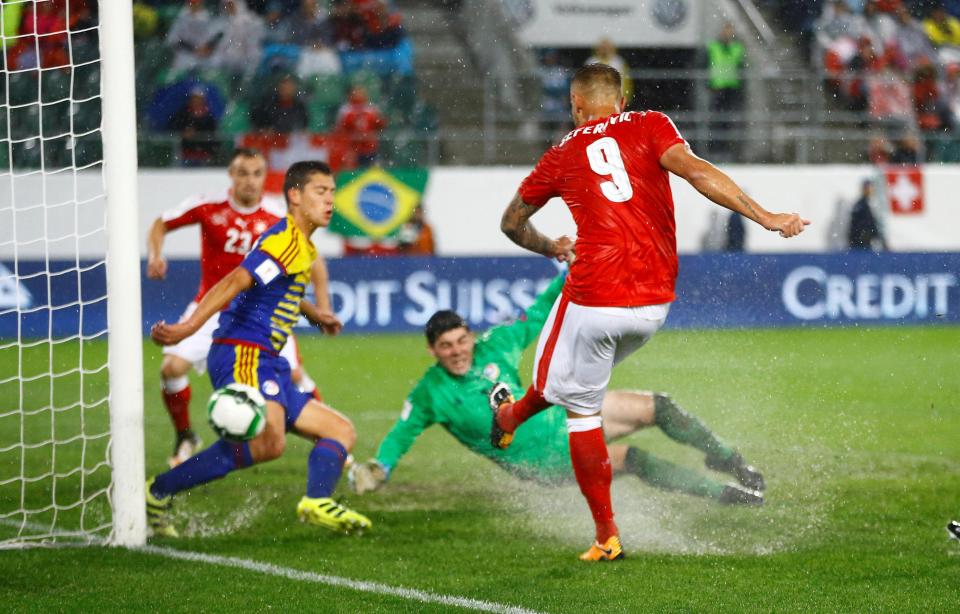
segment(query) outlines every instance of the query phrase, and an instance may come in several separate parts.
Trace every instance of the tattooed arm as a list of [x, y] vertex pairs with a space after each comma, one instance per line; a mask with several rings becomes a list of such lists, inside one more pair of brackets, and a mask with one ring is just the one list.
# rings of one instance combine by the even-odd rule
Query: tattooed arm
[[715, 203], [742, 215], [771, 231], [779, 231], [782, 237], [791, 237], [801, 233], [810, 222], [802, 218], [798, 214], [772, 213], [766, 210], [746, 194], [731, 178], [711, 164], [695, 155], [686, 143], [671, 146], [659, 159], [662, 167], [684, 179], [702, 194]]
[[563, 262], [572, 262], [574, 255], [574, 244], [570, 238], [563, 236], [555, 240], [544, 235], [537, 230], [528, 219], [540, 209], [523, 202], [519, 194], [516, 194], [502, 216], [501, 223], [501, 231], [516, 244], [526, 249]]

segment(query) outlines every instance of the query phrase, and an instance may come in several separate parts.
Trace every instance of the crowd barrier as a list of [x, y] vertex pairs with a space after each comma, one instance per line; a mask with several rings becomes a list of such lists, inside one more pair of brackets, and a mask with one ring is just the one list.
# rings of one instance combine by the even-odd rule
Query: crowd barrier
[[[910, 254], [839, 253], [810, 255], [701, 254], [681, 257], [677, 297], [667, 322], [667, 328], [732, 328], [802, 326], [929, 324], [960, 323], [960, 253]], [[478, 330], [517, 317], [560, 270], [552, 261], [536, 257], [500, 258], [345, 258], [329, 260], [330, 290], [336, 312], [345, 324], [345, 333], [419, 332], [435, 309], [455, 308]], [[68, 261], [20, 262], [15, 272], [11, 262], [0, 262], [0, 338], [67, 338], [81, 331], [84, 336], [100, 335], [106, 326], [105, 266]], [[199, 270], [197, 261], [171, 260], [166, 281], [142, 280], [144, 333], [155, 320], [176, 320], [196, 292]]]

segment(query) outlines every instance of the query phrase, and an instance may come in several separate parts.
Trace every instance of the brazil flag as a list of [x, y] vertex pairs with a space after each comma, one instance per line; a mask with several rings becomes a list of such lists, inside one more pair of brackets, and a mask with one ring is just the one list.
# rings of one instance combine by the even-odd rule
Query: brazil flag
[[334, 201], [334, 213], [329, 227], [330, 231], [345, 236], [365, 236], [375, 239], [389, 237], [397, 232], [402, 224], [408, 220], [421, 199], [429, 174], [426, 168], [394, 169], [388, 171], [378, 167], [340, 173], [337, 177], [337, 188]]

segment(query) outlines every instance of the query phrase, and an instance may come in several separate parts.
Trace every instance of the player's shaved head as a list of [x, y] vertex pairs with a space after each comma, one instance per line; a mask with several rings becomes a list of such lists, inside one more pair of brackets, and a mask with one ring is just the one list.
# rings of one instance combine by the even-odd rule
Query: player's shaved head
[[612, 67], [601, 63], [587, 64], [576, 71], [571, 82], [571, 92], [580, 95], [589, 100], [619, 99], [622, 91], [622, 79], [620, 73]]
[[605, 64], [596, 63], [584, 66], [577, 71], [572, 79], [570, 91], [571, 112], [575, 125], [579, 127], [587, 122], [603, 118], [623, 111], [626, 102], [622, 93], [622, 82], [620, 73], [615, 69]]

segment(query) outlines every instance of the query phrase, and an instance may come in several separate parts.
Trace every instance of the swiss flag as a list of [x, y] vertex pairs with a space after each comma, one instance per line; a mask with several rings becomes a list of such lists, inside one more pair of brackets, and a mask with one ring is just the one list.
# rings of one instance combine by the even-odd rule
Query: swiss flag
[[917, 166], [902, 166], [900, 167], [886, 167], [885, 173], [887, 184], [887, 193], [892, 213], [897, 214], [915, 214], [922, 213], [924, 208], [923, 175], [921, 167]]

